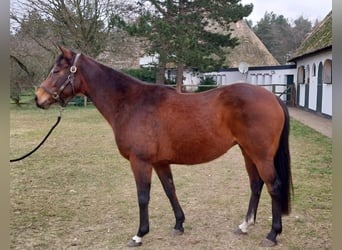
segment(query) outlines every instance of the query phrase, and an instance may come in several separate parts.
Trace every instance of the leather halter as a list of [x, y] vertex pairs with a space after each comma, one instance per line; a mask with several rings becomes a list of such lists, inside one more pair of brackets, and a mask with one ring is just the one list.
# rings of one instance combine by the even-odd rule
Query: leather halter
[[50, 94], [52, 98], [59, 102], [62, 107], [65, 107], [67, 104], [69, 102], [60, 97], [66, 87], [70, 84], [72, 88], [73, 97], [75, 95], [75, 91], [74, 76], [77, 70], [76, 64], [80, 55], [79, 52], [75, 57], [73, 64], [70, 68], [70, 73], [64, 82], [57, 91], [53, 91], [45, 86], [43, 85], [39, 86], [39, 88], [41, 88], [45, 91]]

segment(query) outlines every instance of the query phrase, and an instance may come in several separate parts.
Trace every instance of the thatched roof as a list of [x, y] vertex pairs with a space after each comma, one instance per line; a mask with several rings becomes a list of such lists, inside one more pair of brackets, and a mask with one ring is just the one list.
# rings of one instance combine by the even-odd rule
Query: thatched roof
[[301, 44], [299, 47], [293, 54], [289, 60], [289, 62], [294, 61], [299, 58], [315, 53], [322, 50], [327, 49], [332, 47], [332, 11], [329, 12], [329, 13], [321, 22], [305, 39]]
[[[270, 66], [279, 65], [278, 61], [277, 61], [243, 19], [235, 23], [230, 24], [232, 37], [237, 37], [239, 40], [239, 45], [233, 49], [229, 48], [225, 49], [227, 55], [224, 66], [233, 68], [238, 67], [241, 62], [245, 62], [250, 66]], [[116, 48], [116, 53], [104, 53], [99, 56], [99, 59], [115, 68], [139, 68], [139, 57], [145, 53], [143, 53], [146, 43], [142, 44], [138, 39], [134, 38], [123, 38], [125, 41], [121, 43], [121, 47]], [[222, 28], [218, 24], [213, 22], [211, 26], [207, 29], [211, 29], [215, 32], [224, 32]], [[168, 63], [166, 68], [175, 68], [175, 63]]]
[[244, 20], [240, 20], [239, 22], [231, 24], [232, 32], [232, 36], [239, 38], [239, 45], [233, 49], [227, 49], [228, 54], [227, 55], [225, 64], [229, 67], [238, 67], [241, 62], [246, 62], [250, 66], [270, 66], [279, 65], [279, 63], [268, 50], [262, 42], [257, 36], [251, 29]]

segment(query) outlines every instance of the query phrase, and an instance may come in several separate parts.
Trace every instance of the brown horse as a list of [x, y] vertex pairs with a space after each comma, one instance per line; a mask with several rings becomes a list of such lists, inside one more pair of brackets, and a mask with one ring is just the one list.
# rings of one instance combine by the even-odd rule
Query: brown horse
[[246, 234], [249, 226], [255, 222], [260, 195], [264, 182], [272, 200], [272, 227], [266, 238], [262, 243], [265, 247], [276, 245], [276, 236], [282, 232], [282, 215], [290, 213], [290, 199], [292, 188], [288, 139], [289, 131], [289, 117], [286, 106], [272, 93], [260, 87], [245, 83], [239, 83], [195, 94], [182, 94], [169, 87], [163, 85], [147, 84], [97, 62], [86, 55], [76, 53], [68, 49], [60, 47], [61, 52], [46, 80], [41, 84], [36, 93], [36, 103], [39, 108], [48, 109], [51, 104], [58, 102], [64, 107], [77, 94], [82, 94], [90, 98], [99, 111], [112, 127], [119, 152], [130, 162], [136, 182], [140, 220], [140, 224], [136, 235], [129, 241], [128, 246], [138, 246], [142, 244], [142, 237], [149, 232], [148, 206], [150, 198], [151, 175], [153, 169], [157, 174], [173, 209], [176, 222], [172, 233], [176, 235], [184, 232], [183, 224], [185, 217], [176, 195], [170, 164], [197, 164], [210, 161], [224, 154], [237, 143], [241, 149], [250, 181], [251, 195], [246, 216], [235, 232], [241, 234]]

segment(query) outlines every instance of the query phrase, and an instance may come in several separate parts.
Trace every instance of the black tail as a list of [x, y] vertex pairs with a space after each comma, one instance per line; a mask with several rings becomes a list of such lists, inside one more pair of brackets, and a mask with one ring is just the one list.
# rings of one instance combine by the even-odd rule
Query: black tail
[[282, 208], [282, 214], [289, 214], [291, 210], [291, 195], [293, 192], [293, 188], [291, 172], [291, 162], [289, 148], [289, 139], [290, 123], [290, 119], [287, 107], [286, 107], [285, 103], [278, 98], [278, 102], [279, 102], [284, 112], [285, 120], [278, 147], [274, 160], [274, 164], [276, 171], [276, 175], [278, 179], [280, 186], [280, 200]]

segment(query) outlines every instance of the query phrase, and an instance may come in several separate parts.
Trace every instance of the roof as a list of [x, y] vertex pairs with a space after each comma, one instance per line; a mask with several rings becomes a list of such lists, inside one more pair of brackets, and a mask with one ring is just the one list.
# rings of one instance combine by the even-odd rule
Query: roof
[[[238, 67], [241, 62], [247, 63], [249, 67], [266, 66], [275, 66], [280, 65], [276, 59], [270, 52], [259, 38], [249, 26], [245, 20], [241, 20], [237, 22], [229, 24], [230, 28], [231, 36], [238, 38], [239, 45], [238, 45], [233, 48], [228, 47], [222, 48], [226, 54], [226, 58], [223, 67], [226, 68], [231, 68]], [[217, 23], [213, 22], [209, 25], [208, 30], [219, 33], [226, 33]], [[168, 63], [166, 68], [174, 68], [177, 66], [173, 63]]]
[[232, 29], [232, 36], [239, 38], [239, 45], [232, 49], [231, 48], [227, 49], [229, 53], [227, 55], [225, 64], [229, 67], [238, 67], [241, 62], [245, 62], [250, 66], [272, 66], [279, 65], [279, 63], [266, 47], [256, 34], [252, 30], [248, 25], [245, 20], [241, 20], [230, 25]]
[[332, 11], [329, 12], [329, 13], [304, 40], [296, 51], [293, 53], [288, 61], [291, 62], [295, 61], [300, 58], [331, 48], [332, 48]]

